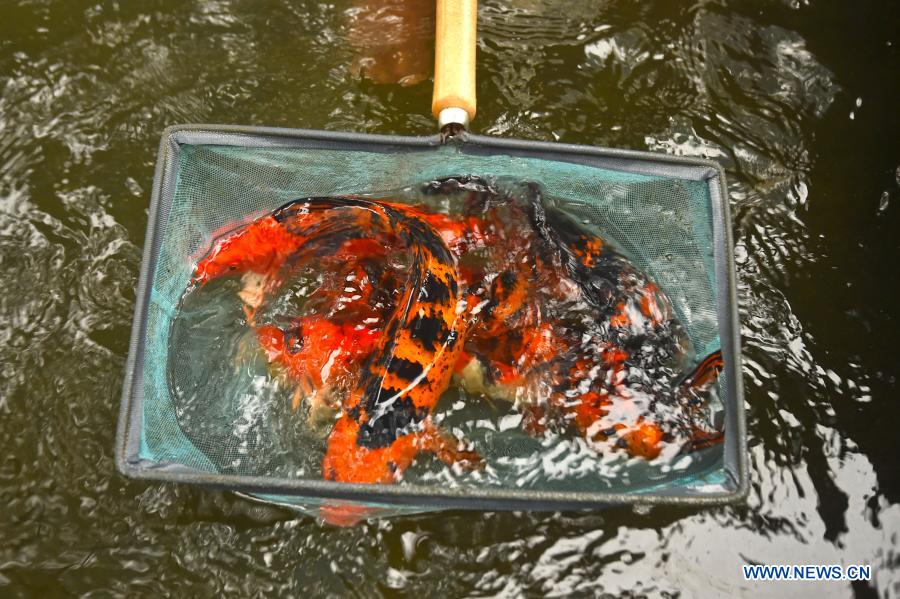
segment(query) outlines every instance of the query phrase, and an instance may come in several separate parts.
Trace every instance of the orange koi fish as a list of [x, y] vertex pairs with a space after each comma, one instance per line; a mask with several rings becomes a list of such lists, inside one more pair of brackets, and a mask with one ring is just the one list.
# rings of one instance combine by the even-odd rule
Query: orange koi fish
[[429, 418], [440, 397], [449, 385], [466, 333], [465, 301], [461, 301], [456, 259], [438, 233], [424, 221], [409, 215], [408, 211], [372, 202], [371, 206], [391, 226], [398, 236], [413, 252], [413, 268], [398, 305], [341, 416], [329, 437], [323, 468], [326, 479], [350, 482], [392, 482], [397, 480], [419, 452], [431, 452], [447, 463], [465, 463], [473, 467], [481, 461], [477, 454], [459, 449], [457, 440], [437, 428]]
[[[432, 452], [447, 463], [479, 464], [478, 454], [458, 449], [458, 441], [432, 424], [430, 415], [448, 385], [460, 353], [466, 329], [465, 302], [461, 302], [456, 259], [439, 234], [425, 220], [414, 217], [413, 211], [354, 196], [296, 200], [219, 240], [195, 270], [194, 285], [201, 285], [222, 275], [252, 272], [269, 277], [279, 285], [285, 276], [283, 271], [316, 259], [331, 263], [335, 256], [353, 259], [372, 235], [381, 235], [412, 252], [412, 266], [408, 279], [393, 285], [405, 291], [391, 305], [391, 316], [382, 323], [377, 316], [367, 319], [384, 326], [358, 326], [360, 322], [335, 323], [333, 318], [303, 318], [287, 331], [271, 325], [258, 328], [258, 337], [270, 361], [284, 364], [293, 379], [307, 382], [307, 391], [324, 388], [334, 367], [349, 375], [341, 379], [357, 381], [343, 403], [342, 415], [329, 436], [322, 472], [328, 479], [352, 482], [390, 482], [397, 479], [420, 451]], [[366, 305], [373, 286], [370, 282], [355, 295], [360, 305]], [[367, 258], [386, 254], [371, 247]]]
[[[387, 305], [389, 298], [372, 296], [389, 285], [374, 286], [365, 268], [384, 257], [391, 240], [375, 238], [380, 232], [367, 233], [358, 221], [361, 216], [329, 205], [327, 201], [312, 202], [303, 210], [291, 215], [289, 223], [278, 210], [217, 239], [211, 251], [197, 264], [191, 286], [200, 286], [225, 275], [256, 275], [246, 280], [244, 290], [239, 294], [244, 301], [248, 323], [255, 328], [259, 342], [269, 362], [283, 366], [289, 378], [297, 385], [292, 407], [297, 408], [301, 397], [311, 398], [313, 408], [339, 405], [342, 398], [349, 393], [363, 361], [373, 349], [385, 321], [384, 311], [372, 305]], [[323, 313], [296, 319], [286, 327], [272, 324], [258, 325], [254, 315], [274, 289], [278, 288], [290, 273], [312, 260], [333, 274], [306, 297], [307, 310], [321, 308]], [[343, 230], [353, 232], [348, 235], [338, 235]]]

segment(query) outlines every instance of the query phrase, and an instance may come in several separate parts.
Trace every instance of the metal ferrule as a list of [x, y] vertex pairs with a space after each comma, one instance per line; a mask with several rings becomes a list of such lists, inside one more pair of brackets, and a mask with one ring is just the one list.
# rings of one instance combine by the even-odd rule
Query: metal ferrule
[[443, 130], [447, 125], [458, 125], [463, 128], [467, 128], [470, 121], [468, 113], [464, 109], [455, 107], [449, 107], [441, 110], [438, 117], [438, 121], [439, 129]]

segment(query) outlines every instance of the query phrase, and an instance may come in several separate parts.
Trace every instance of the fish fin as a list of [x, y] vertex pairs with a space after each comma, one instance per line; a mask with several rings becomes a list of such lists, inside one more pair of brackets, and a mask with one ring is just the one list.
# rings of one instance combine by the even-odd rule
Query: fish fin
[[703, 391], [716, 381], [724, 366], [724, 363], [721, 350], [717, 350], [709, 355], [701, 361], [699, 365], [681, 381], [680, 388], [685, 391]]
[[694, 430], [691, 435], [690, 448], [691, 451], [696, 451], [702, 449], [707, 448], [722, 442], [724, 439], [724, 431], [716, 431]]
[[[696, 400], [715, 383], [724, 366], [724, 362], [721, 351], [716, 351], [704, 358], [696, 368], [682, 380], [680, 388], [684, 396], [693, 406], [697, 408]], [[722, 442], [724, 438], [724, 431], [700, 428], [695, 425], [691, 430], [689, 446], [691, 451], [707, 448]]]
[[310, 402], [311, 410], [315, 410], [319, 405], [325, 403], [318, 395], [318, 391], [313, 384], [309, 377], [301, 377], [295, 381], [297, 385], [292, 396], [291, 410], [296, 411], [304, 401]]
[[660, 454], [664, 438], [664, 434], [658, 425], [650, 422], [638, 422], [635, 426], [629, 427], [618, 432], [619, 438], [627, 449], [629, 454], [633, 456], [641, 456], [648, 459], [655, 459]]
[[461, 448], [462, 442], [452, 435], [433, 424], [430, 420], [426, 420], [422, 431], [417, 434], [425, 449], [434, 453], [438, 459], [451, 466], [458, 465], [465, 470], [476, 470], [484, 467], [484, 459], [475, 451]]
[[521, 428], [527, 433], [535, 437], [544, 435], [547, 432], [549, 419], [546, 408], [541, 405], [530, 405], [522, 407], [522, 413]]
[[256, 309], [246, 304], [242, 304], [242, 309], [245, 315], [246, 321], [248, 325], [252, 327], [255, 326], [255, 315]]
[[332, 526], [345, 528], [353, 526], [364, 520], [376, 515], [376, 511], [366, 506], [340, 502], [334, 502], [322, 506], [319, 510], [318, 514], [323, 522]]

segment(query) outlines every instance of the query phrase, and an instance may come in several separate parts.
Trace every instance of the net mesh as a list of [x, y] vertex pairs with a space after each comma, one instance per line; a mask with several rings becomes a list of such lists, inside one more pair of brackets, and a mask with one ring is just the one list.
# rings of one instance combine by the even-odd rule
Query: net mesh
[[198, 368], [188, 356], [178, 356], [172, 324], [196, 263], [217, 233], [270, 211], [292, 199], [309, 196], [377, 193], [462, 174], [538, 182], [562, 209], [598, 230], [601, 236], [617, 245], [638, 267], [653, 278], [671, 302], [699, 357], [719, 348], [716, 288], [713, 254], [713, 225], [709, 182], [607, 169], [578, 163], [503, 154], [466, 151], [464, 146], [446, 146], [377, 152], [346, 149], [273, 148], [181, 144], [151, 290], [146, 323], [139, 458], [155, 463], [176, 464], [200, 471], [288, 477], [315, 477], [314, 469], [287, 463], [276, 457], [297, 449], [286, 446], [276, 424], [284, 415], [252, 393], [252, 375], [245, 386], [215, 407], [216, 413], [195, 410], [174, 400], [171, 381], [183, 378], [178, 370]]

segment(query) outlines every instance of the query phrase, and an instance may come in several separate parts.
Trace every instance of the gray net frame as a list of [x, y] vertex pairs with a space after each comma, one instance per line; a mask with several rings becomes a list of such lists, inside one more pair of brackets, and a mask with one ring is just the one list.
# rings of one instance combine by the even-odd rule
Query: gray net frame
[[[186, 125], [167, 129], [162, 138], [155, 177], [117, 437], [117, 465], [124, 474], [135, 478], [184, 482], [289, 498], [335, 498], [365, 502], [439, 507], [555, 509], [629, 503], [654, 504], [721, 504], [739, 500], [747, 494], [746, 438], [740, 372], [739, 333], [725, 175], [717, 163], [698, 159], [637, 152], [466, 135], [462, 143], [442, 146], [437, 136], [416, 138], [262, 128]], [[665, 290], [699, 354], [721, 347], [726, 364], [719, 388], [724, 405], [726, 431], [721, 472], [704, 480], [674, 478], [659, 487], [637, 493], [455, 488], [420, 485], [351, 485], [322, 480], [222, 474], [197, 450], [169, 438], [179, 427], [173, 408], [163, 402], [166, 361], [157, 355], [167, 349], [168, 322], [189, 278], [191, 261], [221, 226], [261, 213], [296, 197], [385, 191], [431, 179], [464, 173], [529, 179], [540, 182], [552, 196], [566, 198], [568, 212], [606, 223], [605, 234], [614, 229], [614, 241]]]

